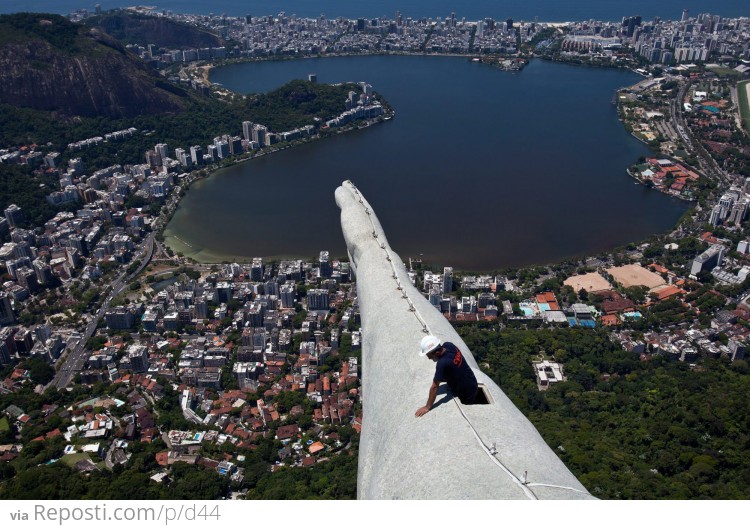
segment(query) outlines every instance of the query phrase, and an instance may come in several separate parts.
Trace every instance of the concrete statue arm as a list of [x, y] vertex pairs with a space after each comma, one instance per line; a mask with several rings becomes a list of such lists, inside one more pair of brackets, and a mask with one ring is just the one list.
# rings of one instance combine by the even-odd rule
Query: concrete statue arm
[[[448, 321], [412, 284], [402, 261], [389, 245], [384, 232], [370, 204], [351, 182], [346, 181], [335, 192], [336, 202], [341, 210], [341, 225], [351, 265], [356, 275], [357, 297], [362, 325], [362, 375], [363, 420], [359, 451], [357, 496], [362, 499], [581, 499], [593, 498], [550, 448], [532, 425], [490, 378], [479, 369], [472, 354]], [[489, 404], [462, 405], [456, 397], [445, 399], [440, 389], [431, 390], [426, 412], [416, 419], [413, 410], [424, 401], [424, 388], [434, 380], [434, 365], [419, 354], [419, 342], [427, 333], [455, 344], [474, 373]], [[439, 398], [446, 403], [433, 403]]]

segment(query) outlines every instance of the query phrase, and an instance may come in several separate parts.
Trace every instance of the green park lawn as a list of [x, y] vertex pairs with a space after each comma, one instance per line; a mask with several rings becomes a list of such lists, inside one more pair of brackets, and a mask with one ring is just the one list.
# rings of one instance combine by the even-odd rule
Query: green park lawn
[[713, 72], [717, 75], [721, 77], [741, 77], [742, 73], [732, 68], [716, 67], [706, 68]]
[[72, 468], [75, 467], [76, 463], [82, 460], [91, 460], [90, 456], [86, 453], [75, 453], [73, 454], [63, 455], [60, 461], [67, 466]]

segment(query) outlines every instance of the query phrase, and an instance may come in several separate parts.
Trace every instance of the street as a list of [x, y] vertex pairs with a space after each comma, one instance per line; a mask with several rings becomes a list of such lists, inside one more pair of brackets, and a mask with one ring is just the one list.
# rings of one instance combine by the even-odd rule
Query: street
[[88, 323], [82, 337], [67, 357], [51, 382], [46, 387], [53, 386], [59, 389], [66, 388], [70, 383], [77, 372], [81, 371], [88, 356], [85, 351], [87, 342], [95, 333], [100, 321], [104, 316], [114, 298], [128, 285], [130, 281], [142, 271], [150, 261], [153, 254], [155, 233], [151, 232], [144, 241], [145, 253], [138, 268], [130, 275], [124, 276], [124, 270], [120, 272], [115, 280], [107, 287], [109, 291], [96, 314]]

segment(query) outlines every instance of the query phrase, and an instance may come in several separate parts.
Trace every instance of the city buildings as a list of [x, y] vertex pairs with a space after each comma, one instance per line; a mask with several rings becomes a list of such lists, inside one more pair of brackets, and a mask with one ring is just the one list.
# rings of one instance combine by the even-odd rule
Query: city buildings
[[[362, 343], [357, 328], [356, 294], [340, 280], [349, 270], [324, 250], [314, 262], [289, 261], [220, 266], [213, 272], [203, 266], [200, 277], [149, 291], [146, 285], [128, 298], [134, 307], [115, 306], [104, 314], [107, 326], [94, 333], [105, 339], [80, 367], [78, 382], [115, 382], [132, 410], [132, 422], [122, 418], [122, 433], [148, 442], [159, 434], [149, 408], [161, 390], [181, 392], [186, 428], [197, 419], [212, 429], [198, 440], [193, 432], [183, 431], [190, 440], [171, 442], [168, 460], [200, 462], [199, 456], [179, 448], [228, 441], [239, 450], [251, 450], [252, 440], [262, 440], [282, 418], [299, 417], [299, 407], [280, 414], [276, 399], [284, 393], [301, 393], [311, 402], [310, 421], [318, 425], [357, 425], [357, 358], [342, 360], [341, 369], [322, 371], [343, 336], [342, 348], [356, 349]], [[74, 212], [61, 211], [37, 232], [25, 232], [22, 210], [8, 206], [3, 220], [10, 240], [0, 248], [0, 256], [11, 278], [0, 293], [0, 323], [13, 326], [26, 311], [26, 300], [54, 285], [64, 287], [57, 297], [69, 312], [79, 309], [92, 318], [116, 272], [130, 268], [145, 253], [148, 229], [157, 217], [125, 206], [131, 194], [168, 206], [180, 180], [191, 176], [181, 170], [204, 162], [203, 146], [176, 146], [174, 160], [167, 157], [167, 144], [159, 143], [147, 153], [144, 165], [113, 167], [91, 173], [80, 159], [70, 159], [68, 171], [61, 173], [57, 204], [79, 202], [82, 206]], [[648, 285], [622, 282], [618, 293], [600, 295], [601, 303], [576, 297], [583, 290], [594, 293], [614, 286], [602, 271], [594, 281], [573, 280], [573, 298], [532, 290], [543, 287], [543, 279], [498, 293], [512, 280], [504, 276], [463, 276], [448, 266], [441, 272], [419, 274], [430, 302], [452, 321], [498, 323], [575, 325], [584, 327], [621, 326], [649, 316], [651, 307], [671, 298], [688, 309], [696, 309], [686, 291], [700, 289], [678, 288], [694, 278], [740, 287], [748, 274], [741, 259], [729, 253], [737, 240], [714, 240], [709, 236], [699, 242], [715, 243], [683, 268], [659, 259], [662, 281], [640, 300], [632, 289]], [[630, 335], [613, 329], [612, 338], [629, 351], [689, 362], [710, 358], [742, 359], [747, 333], [742, 324], [747, 297], [727, 297], [726, 306], [736, 303], [738, 312], [700, 307], [705, 320], [687, 319], [663, 324], [658, 335], [646, 330]], [[54, 362], [59, 357], [60, 345], [46, 349], [47, 341], [67, 342], [67, 350], [73, 351], [89, 318], [81, 316], [67, 326], [60, 313], [50, 316], [64, 327], [49, 330], [13, 327], [0, 338], [0, 363], [18, 365], [43, 345], [39, 356]], [[476, 29], [474, 44], [486, 52], [509, 46], [526, 25], [488, 20], [471, 23], [452, 16], [438, 23], [428, 42], [431, 51], [468, 50], [472, 28]], [[398, 16], [394, 26], [384, 21], [357, 21], [355, 31], [330, 44], [336, 49], [350, 51], [420, 49], [430, 25]], [[630, 16], [625, 24], [599, 24], [601, 37], [582, 33], [565, 40], [568, 52], [585, 51], [616, 57], [624, 36], [642, 43], [639, 53], [646, 53], [651, 61], [671, 62], [663, 42], [655, 41], [650, 52], [648, 23]], [[256, 146], [244, 145], [236, 136], [224, 135], [206, 147], [209, 162], [235, 157], [255, 148], [306, 136], [302, 129], [273, 133], [263, 125], [243, 121], [243, 138]], [[302, 466], [316, 455], [336, 449], [336, 439], [316, 435], [312, 445], [300, 444], [302, 433], [318, 429], [291, 424], [278, 435], [288, 442], [278, 461]], [[742, 226], [748, 206], [741, 193], [727, 189], [697, 219], [732, 229]], [[369, 112], [371, 89], [366, 83], [347, 97], [348, 110], [330, 121], [332, 126]], [[651, 165], [652, 179], [679, 182], [674, 161], [662, 159]], [[115, 430], [112, 420], [101, 418], [75, 429], [93, 439]], [[714, 31], [720, 34], [715, 51], [737, 30], [745, 25], [719, 20]], [[2, 386], [10, 392], [29, 380], [27, 373], [17, 368]], [[247, 29], [246, 52], [259, 50], [268, 40]], [[224, 475], [238, 472], [228, 459], [203, 462]], [[678, 243], [698, 237], [688, 227], [666, 245], [682, 248]], [[76, 152], [118, 138], [105, 136], [70, 148]], [[554, 367], [545, 365], [539, 383], [559, 381]], [[140, 333], [131, 345], [114, 332]], [[317, 26], [335, 31], [342, 22], [322, 21]], [[736, 246], [739, 254], [748, 253], [748, 239], [741, 239]], [[264, 19], [226, 24], [276, 25]], [[258, 406], [248, 407], [247, 392], [258, 395]], [[679, 49], [710, 49], [711, 45], [692, 43]], [[181, 54], [183, 59], [201, 58], [198, 51]], [[644, 258], [647, 246], [627, 254]], [[161, 263], [185, 263], [162, 255]], [[99, 287], [99, 299], [83, 299]], [[302, 24], [292, 16], [280, 25]], [[497, 322], [499, 300], [504, 308], [501, 321]], [[706, 32], [693, 26], [691, 35]], [[622, 268], [608, 261], [604, 268]], [[685, 45], [686, 34], [674, 42]], [[128, 282], [139, 286], [137, 275]], [[547, 269], [550, 279], [558, 275]], [[57, 163], [53, 155], [47, 165]]]

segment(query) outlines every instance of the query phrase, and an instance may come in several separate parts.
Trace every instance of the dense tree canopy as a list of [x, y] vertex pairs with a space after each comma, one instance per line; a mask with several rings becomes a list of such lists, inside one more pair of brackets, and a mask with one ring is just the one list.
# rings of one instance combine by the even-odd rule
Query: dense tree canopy
[[60, 188], [57, 177], [52, 176], [35, 174], [26, 166], [17, 166], [0, 164], [0, 211], [14, 203], [22, 209], [24, 220], [20, 226], [33, 226], [42, 225], [62, 209], [50, 205], [46, 200], [47, 195]]
[[[657, 358], [642, 362], [637, 354], [625, 352], [611, 342], [604, 332], [589, 330], [539, 330], [507, 329], [497, 332], [462, 326], [460, 333], [489, 374], [535, 425], [550, 446], [593, 494], [601, 498], [651, 499], [658, 498], [708, 498], [735, 499], [748, 497], [747, 484], [750, 479], [750, 402], [745, 395], [750, 385], [749, 367], [745, 362], [706, 361], [697, 367]], [[537, 388], [530, 361], [541, 353], [554, 357], [565, 366], [567, 381], [541, 393]]]
[[[349, 91], [358, 88], [353, 85], [334, 86], [295, 80], [272, 92], [244, 97], [238, 96], [226, 101], [194, 97], [185, 100], [186, 109], [182, 112], [156, 115], [145, 114], [131, 119], [112, 119], [104, 117], [67, 119], [53, 116], [48, 112], [14, 107], [6, 104], [0, 105], [0, 120], [5, 124], [0, 131], [0, 143], [6, 145], [47, 144], [69, 156], [81, 156], [86, 170], [106, 167], [116, 163], [141, 163], [145, 161], [144, 153], [159, 142], [168, 144], [171, 154], [176, 147], [188, 148], [194, 144], [206, 145], [219, 135], [241, 135], [243, 120], [266, 125], [272, 132], [280, 132], [316, 122], [314, 118], [329, 119], [343, 112]], [[64, 150], [69, 143], [132, 127], [137, 128], [140, 133], [130, 139], [103, 143], [98, 146], [72, 153]]]

